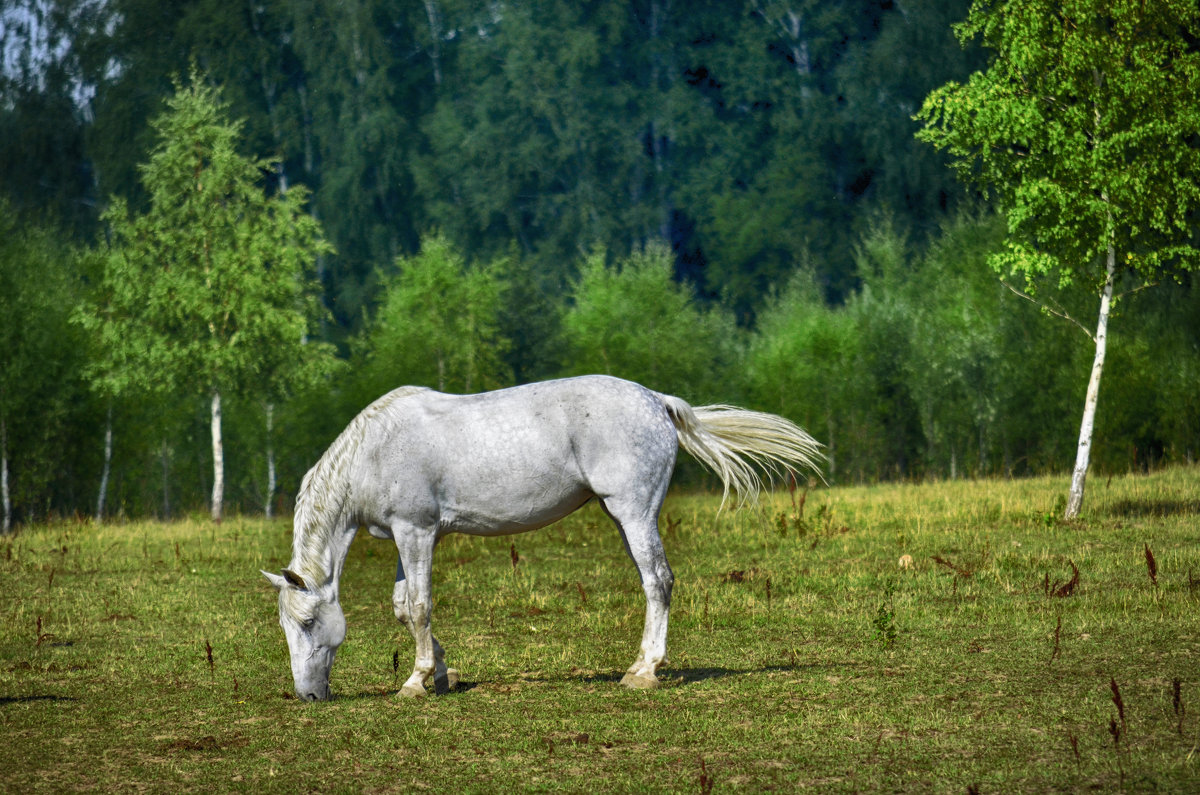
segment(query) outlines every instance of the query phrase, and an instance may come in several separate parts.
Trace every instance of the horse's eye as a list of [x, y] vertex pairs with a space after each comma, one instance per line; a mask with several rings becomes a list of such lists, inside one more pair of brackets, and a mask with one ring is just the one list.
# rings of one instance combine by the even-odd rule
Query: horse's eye
[[302, 626], [306, 629], [310, 629], [314, 626], [315, 622], [315, 617], [310, 617], [302, 622]]

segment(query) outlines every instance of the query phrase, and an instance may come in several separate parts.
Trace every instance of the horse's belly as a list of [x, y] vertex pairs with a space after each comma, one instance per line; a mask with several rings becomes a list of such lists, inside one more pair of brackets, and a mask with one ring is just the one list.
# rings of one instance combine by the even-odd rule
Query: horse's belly
[[443, 493], [439, 502], [439, 526], [445, 531], [481, 535], [500, 535], [524, 532], [546, 526], [575, 511], [595, 495], [584, 486], [567, 478], [548, 476], [542, 481], [513, 477], [489, 484], [476, 483], [473, 489], [464, 494]]

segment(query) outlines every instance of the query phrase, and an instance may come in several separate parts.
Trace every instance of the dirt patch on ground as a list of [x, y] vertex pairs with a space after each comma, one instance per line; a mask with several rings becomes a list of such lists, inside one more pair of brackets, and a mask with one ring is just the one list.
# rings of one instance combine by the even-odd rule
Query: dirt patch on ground
[[178, 738], [165, 743], [161, 748], [162, 752], [215, 751], [243, 747], [249, 744], [249, 739], [239, 735], [235, 735], [218, 739], [213, 735], [206, 735], [198, 738]]

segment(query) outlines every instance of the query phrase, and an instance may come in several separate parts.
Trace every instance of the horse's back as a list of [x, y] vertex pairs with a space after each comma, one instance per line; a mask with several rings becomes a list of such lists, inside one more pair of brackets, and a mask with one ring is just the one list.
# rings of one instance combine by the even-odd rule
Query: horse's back
[[514, 532], [541, 526], [568, 514], [593, 496], [663, 491], [674, 465], [678, 439], [662, 401], [654, 392], [634, 383], [602, 375], [537, 383], [475, 395], [451, 395], [430, 391], [418, 392], [396, 403], [364, 439], [353, 478], [365, 511], [386, 524], [385, 513], [420, 524], [435, 522], [449, 529], [480, 533]]

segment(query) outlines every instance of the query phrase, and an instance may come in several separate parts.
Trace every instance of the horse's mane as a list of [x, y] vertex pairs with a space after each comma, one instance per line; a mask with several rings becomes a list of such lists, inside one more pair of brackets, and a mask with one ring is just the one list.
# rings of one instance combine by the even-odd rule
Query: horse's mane
[[386, 415], [400, 399], [428, 390], [424, 387], [402, 386], [388, 393], [373, 402], [356, 416], [303, 478], [295, 506], [292, 566], [319, 583], [330, 574], [323, 562], [334, 532], [344, 523], [350, 484], [347, 475], [348, 469], [368, 429], [381, 415]]

